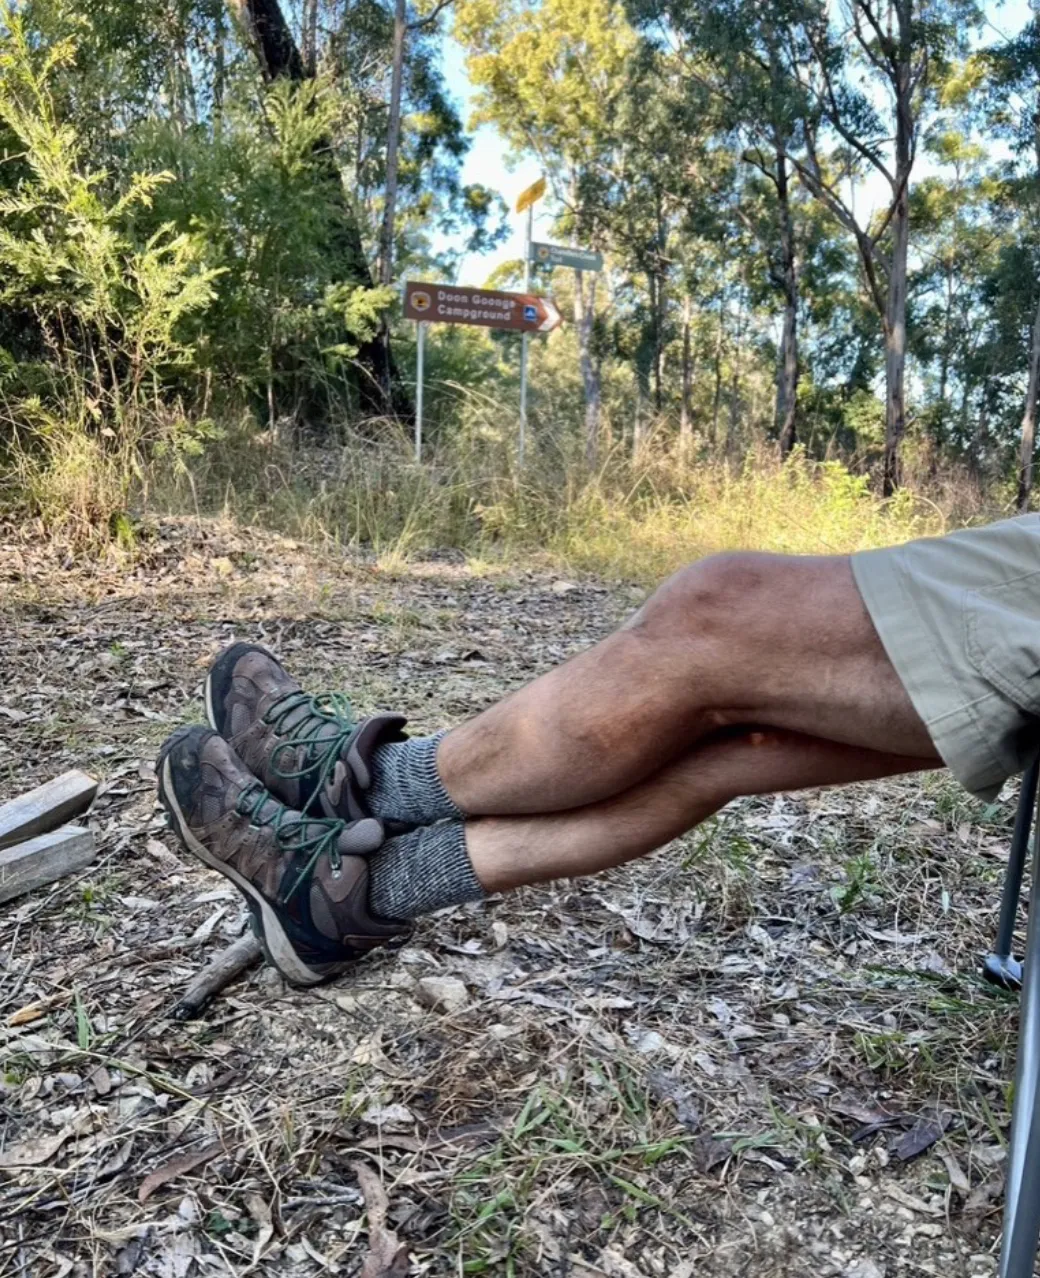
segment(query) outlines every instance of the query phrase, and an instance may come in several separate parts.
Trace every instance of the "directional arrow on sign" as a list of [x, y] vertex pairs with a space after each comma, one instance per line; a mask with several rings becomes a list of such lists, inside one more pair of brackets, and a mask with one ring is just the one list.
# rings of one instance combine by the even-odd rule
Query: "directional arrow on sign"
[[562, 315], [553, 302], [547, 298], [536, 298], [536, 302], [539, 308], [544, 312], [544, 316], [538, 326], [537, 331], [547, 333], [559, 327], [562, 322]]

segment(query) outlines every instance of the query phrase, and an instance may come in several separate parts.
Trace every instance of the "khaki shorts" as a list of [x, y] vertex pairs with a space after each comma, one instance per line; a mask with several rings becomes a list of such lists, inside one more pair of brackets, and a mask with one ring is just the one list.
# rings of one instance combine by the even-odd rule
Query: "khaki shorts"
[[981, 798], [993, 799], [1007, 778], [1026, 769], [1040, 746], [1040, 515], [1030, 515], [984, 527], [854, 555], [852, 565], [857, 585], [885, 649], [944, 762], [967, 789]]

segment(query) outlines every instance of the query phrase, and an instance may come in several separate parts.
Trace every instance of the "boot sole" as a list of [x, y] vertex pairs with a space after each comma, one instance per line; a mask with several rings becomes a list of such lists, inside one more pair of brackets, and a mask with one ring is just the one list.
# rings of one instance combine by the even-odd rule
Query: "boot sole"
[[263, 896], [245, 879], [224, 862], [213, 856], [192, 833], [175, 796], [170, 769], [169, 756], [163, 759], [159, 790], [160, 798], [176, 834], [186, 848], [202, 862], [232, 882], [244, 896], [250, 911], [251, 925], [269, 961], [287, 981], [296, 986], [309, 987], [328, 981], [340, 973], [312, 969], [302, 961], [282, 927], [277, 915]]

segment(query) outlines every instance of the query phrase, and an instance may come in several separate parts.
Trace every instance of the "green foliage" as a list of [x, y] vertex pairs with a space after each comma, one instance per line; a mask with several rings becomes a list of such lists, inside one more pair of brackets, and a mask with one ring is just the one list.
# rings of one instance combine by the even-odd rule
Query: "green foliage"
[[[21, 15], [2, 0], [0, 7], [0, 119], [20, 146], [23, 172], [11, 191], [0, 199], [0, 302], [29, 318], [47, 359], [5, 378], [0, 408], [8, 430], [8, 446], [22, 466], [18, 473], [29, 499], [49, 521], [68, 517], [92, 525], [126, 503], [128, 486], [143, 446], [152, 437], [176, 438], [177, 419], [162, 412], [158, 391], [165, 378], [191, 364], [194, 349], [182, 337], [185, 318], [205, 309], [212, 300], [215, 272], [203, 268], [198, 240], [162, 224], [142, 241], [133, 235], [136, 212], [149, 208], [169, 173], [132, 173], [121, 193], [108, 189], [105, 172], [85, 167], [79, 138], [71, 125], [59, 122], [50, 85], [55, 72], [73, 59], [75, 45], [67, 39], [37, 53]], [[89, 493], [94, 472], [98, 473], [97, 507]]]

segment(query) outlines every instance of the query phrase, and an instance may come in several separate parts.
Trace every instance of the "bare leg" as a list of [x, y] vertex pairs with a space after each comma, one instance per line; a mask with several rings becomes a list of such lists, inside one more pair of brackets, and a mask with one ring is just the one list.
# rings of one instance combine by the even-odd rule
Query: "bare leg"
[[499, 891], [554, 879], [592, 874], [647, 854], [703, 821], [735, 797], [866, 780], [937, 766], [934, 761], [891, 755], [788, 732], [751, 730], [744, 734], [709, 741], [632, 790], [592, 806], [556, 814], [521, 817], [486, 817], [466, 825], [467, 850], [475, 873], [487, 892]]
[[939, 758], [879, 640], [857, 590], [848, 557], [805, 558], [741, 553], [717, 556], [688, 567], [663, 584], [631, 624], [453, 731], [441, 742], [437, 762], [442, 781], [457, 806], [476, 816], [547, 812], [583, 807], [623, 792], [689, 752], [696, 742], [723, 725], [762, 724], [884, 754], [897, 753], [925, 766], [940, 766]]

